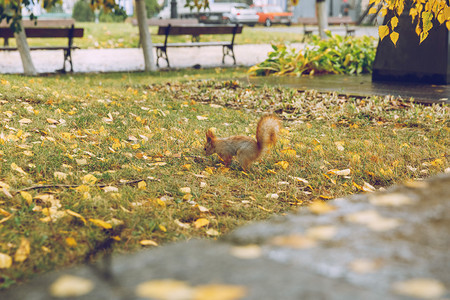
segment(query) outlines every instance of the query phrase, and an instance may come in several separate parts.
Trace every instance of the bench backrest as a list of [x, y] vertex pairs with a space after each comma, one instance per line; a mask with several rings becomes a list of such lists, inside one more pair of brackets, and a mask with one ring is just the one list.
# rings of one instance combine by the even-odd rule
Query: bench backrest
[[[75, 24], [75, 20], [73, 19], [39, 19], [37, 20], [32, 20], [34, 21], [28, 20], [23, 20], [23, 26], [27, 28], [28, 27], [34, 27], [32, 28], [41, 27], [70, 27]], [[5, 19], [0, 24], [0, 28], [5, 27], [9, 27], [11, 23], [6, 23]]]
[[[169, 35], [191, 35], [196, 36], [206, 34], [238, 34], [242, 33], [242, 25], [200, 25], [170, 26], [170, 30]], [[158, 35], [166, 35], [169, 26], [160, 26], [158, 30]]]
[[[198, 19], [194, 18], [173, 19], [167, 19], [149, 18], [151, 19], [147, 19], [147, 25], [150, 26], [166, 26], [170, 24], [173, 25], [195, 25], [199, 24], [199, 23]], [[133, 27], [138, 25], [137, 19], [132, 19], [132, 23]]]
[[[44, 28], [40, 27], [36, 28], [30, 27], [32, 28], [25, 28], [25, 31], [27, 38], [62, 38], [75, 37], [79, 38], [83, 37], [84, 32], [84, 28]], [[14, 32], [9, 28], [0, 28], [0, 38], [14, 38]]]
[[[350, 24], [355, 23], [350, 16], [344, 16], [342, 17], [328, 17], [327, 20], [328, 24]], [[317, 18], [313, 17], [302, 17], [298, 18], [298, 24], [309, 25], [315, 25], [319, 24]]]

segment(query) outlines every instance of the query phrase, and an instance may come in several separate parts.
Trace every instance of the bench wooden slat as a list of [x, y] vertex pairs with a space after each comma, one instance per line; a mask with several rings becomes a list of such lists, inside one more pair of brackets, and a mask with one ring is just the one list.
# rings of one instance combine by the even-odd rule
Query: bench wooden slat
[[[36, 20], [32, 20], [34, 21], [28, 20], [22, 20], [24, 28], [25, 27], [35, 27], [33, 28], [41, 27], [70, 27], [75, 24], [75, 20], [73, 19], [40, 19]], [[4, 27], [8, 28], [10, 27], [10, 23], [6, 23], [5, 19], [1, 22], [0, 23], [0, 27]]]
[[[204, 25], [197, 26], [171, 26], [169, 35], [193, 35], [195, 36], [205, 34], [231, 34], [235, 33], [238, 34], [242, 33], [242, 26], [237, 27], [233, 25], [212, 26]], [[158, 35], [166, 35], [166, 31], [168, 26], [160, 26], [158, 30]]]
[[[180, 25], [195, 25], [199, 24], [199, 23], [198, 19], [194, 18], [171, 19], [166, 19], [150, 18], [151, 19], [147, 19], [147, 25], [150, 26], [166, 26], [170, 24], [175, 26], [175, 25], [179, 26]], [[132, 25], [137, 27], [138, 23], [137, 19], [132, 19]]]
[[[64, 50], [69, 48], [68, 46], [30, 46], [30, 50]], [[16, 51], [19, 49], [16, 47], [0, 47], [0, 51]], [[80, 49], [80, 47], [76, 46], [71, 46], [70, 49], [74, 50], [76, 49]]]
[[154, 47], [165, 47], [163, 46], [170, 47], [194, 47], [213, 46], [220, 46], [231, 45], [231, 42], [194, 42], [192, 43], [167, 43], [166, 45], [161, 43], [155, 44], [154, 43]]
[[[69, 37], [70, 32], [72, 28], [25, 28], [25, 32], [28, 38], [65, 38]], [[9, 28], [0, 28], [0, 38], [14, 38], [14, 32]], [[79, 38], [83, 37], [84, 33], [84, 28], [74, 28], [72, 37], [76, 37]]]

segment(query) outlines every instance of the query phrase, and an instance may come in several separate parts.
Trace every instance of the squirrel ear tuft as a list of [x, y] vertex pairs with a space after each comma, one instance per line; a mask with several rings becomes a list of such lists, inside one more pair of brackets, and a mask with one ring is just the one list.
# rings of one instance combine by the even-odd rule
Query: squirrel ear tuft
[[211, 139], [215, 138], [215, 137], [214, 133], [212, 129], [208, 129], [206, 132], [206, 137], [207, 139]]

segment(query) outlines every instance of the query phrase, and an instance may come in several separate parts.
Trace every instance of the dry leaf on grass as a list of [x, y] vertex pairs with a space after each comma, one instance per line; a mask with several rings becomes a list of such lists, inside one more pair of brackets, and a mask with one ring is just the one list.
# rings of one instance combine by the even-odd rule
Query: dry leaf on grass
[[21, 262], [25, 261], [28, 257], [30, 253], [30, 245], [29, 241], [25, 238], [22, 238], [19, 247], [16, 252], [14, 256], [14, 261], [17, 262]]
[[50, 287], [50, 294], [54, 297], [59, 298], [78, 297], [86, 295], [90, 293], [94, 288], [94, 284], [91, 280], [80, 277], [69, 275], [63, 275], [56, 280]]
[[251, 244], [253, 245], [240, 246], [236, 246], [231, 248], [230, 250], [230, 254], [235, 257], [243, 259], [253, 259], [258, 258], [262, 256], [262, 250], [260, 246]]
[[0, 269], [5, 269], [11, 267], [12, 263], [12, 259], [11, 256], [8, 255], [3, 253], [0, 253]]
[[443, 283], [437, 280], [428, 278], [416, 278], [408, 280], [394, 283], [392, 287], [393, 291], [398, 294], [411, 297], [425, 299], [437, 299], [441, 297], [446, 293], [446, 289]]

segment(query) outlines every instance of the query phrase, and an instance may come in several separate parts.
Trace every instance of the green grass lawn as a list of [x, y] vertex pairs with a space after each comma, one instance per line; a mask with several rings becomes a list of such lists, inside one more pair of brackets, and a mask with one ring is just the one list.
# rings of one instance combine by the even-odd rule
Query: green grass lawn
[[[125, 253], [176, 241], [200, 237], [215, 239], [248, 222], [267, 218], [275, 214], [294, 212], [300, 207], [316, 201], [383, 188], [396, 183], [424, 178], [449, 169], [449, 110], [447, 106], [422, 106], [392, 98], [348, 99], [337, 95], [272, 87], [256, 87], [221, 79], [244, 77], [244, 69], [212, 69], [194, 71], [124, 74], [101, 74], [54, 76], [33, 78], [11, 75], [0, 75], [0, 268], [0, 287], [5, 288], [43, 272], [83, 262], [87, 257], [91, 258], [104, 242], [113, 241], [116, 253]], [[203, 155], [204, 134], [208, 128], [215, 127], [218, 136], [239, 134], [254, 135], [256, 123], [261, 114], [274, 111], [283, 121], [284, 129], [277, 145], [245, 174], [234, 161], [231, 168], [224, 168], [217, 156], [207, 157]]]
[[[78, 22], [75, 26], [85, 28], [84, 37], [74, 39], [74, 44], [84, 49], [91, 48], [129, 48], [138, 47], [139, 39], [138, 27], [130, 25], [132, 23], [82, 23]], [[298, 33], [269, 32], [263, 31], [263, 27], [259, 26], [251, 27], [245, 26], [242, 34], [237, 34], [235, 42], [238, 44], [258, 44], [265, 43], [300, 42], [302, 38], [303, 29], [298, 26]], [[33, 39], [28, 40], [30, 45], [34, 46], [41, 45], [63, 45], [67, 44], [67, 39]], [[202, 35], [200, 41], [222, 41], [231, 40], [231, 35]], [[150, 28], [153, 43], [164, 43], [164, 36], [156, 35], [158, 27], [152, 25]], [[168, 38], [174, 42], [186, 42], [191, 40], [191, 36], [176, 36]], [[10, 46], [15, 45], [15, 40], [10, 38]]]

